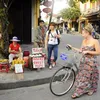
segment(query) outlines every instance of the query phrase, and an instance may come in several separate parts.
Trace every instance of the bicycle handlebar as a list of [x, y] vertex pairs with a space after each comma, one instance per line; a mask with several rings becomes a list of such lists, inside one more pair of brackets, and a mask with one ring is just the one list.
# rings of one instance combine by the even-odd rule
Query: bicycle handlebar
[[70, 50], [73, 48], [71, 46], [67, 44], [66, 47], [69, 51]]
[[[73, 56], [76, 60], [77, 56], [77, 53], [82, 55], [82, 58], [85, 54], [84, 53], [76, 50], [72, 49], [72, 46], [68, 44], [67, 43], [66, 48], [69, 50], [67, 51], [72, 50], [76, 51], [75, 52], [74, 51]], [[68, 58], [66, 54], [63, 54], [60, 56], [62, 60], [67, 60], [67, 58]]]
[[[72, 47], [70, 46], [72, 45], [67, 44], [66, 47], [66, 48], [69, 50], [67, 51], [72, 50]], [[76, 51], [81, 54], [84, 55], [83, 53], [77, 50], [74, 50], [73, 48], [74, 51]]]

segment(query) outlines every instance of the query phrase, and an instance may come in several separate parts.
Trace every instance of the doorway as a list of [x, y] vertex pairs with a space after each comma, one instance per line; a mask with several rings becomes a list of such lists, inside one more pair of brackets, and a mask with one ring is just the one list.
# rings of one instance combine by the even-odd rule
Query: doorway
[[31, 42], [31, 3], [32, 5], [31, 0], [14, 0], [14, 1], [11, 6], [8, 12], [9, 19], [10, 25], [9, 23], [9, 28], [8, 30], [10, 31], [8, 31], [10, 35], [9, 36], [11, 39], [13, 36], [17, 36], [20, 40], [21, 42], [19, 43], [26, 44], [30, 44]]

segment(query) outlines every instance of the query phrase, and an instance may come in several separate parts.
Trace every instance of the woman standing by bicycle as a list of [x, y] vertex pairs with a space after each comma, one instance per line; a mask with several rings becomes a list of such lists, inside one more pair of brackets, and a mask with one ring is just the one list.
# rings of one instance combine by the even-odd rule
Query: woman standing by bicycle
[[84, 55], [81, 60], [80, 63], [79, 71], [76, 77], [75, 86], [75, 90], [72, 96], [73, 100], [74, 99], [81, 96], [81, 95], [86, 94], [91, 95], [95, 92], [97, 91], [98, 82], [99, 78], [99, 75], [97, 63], [96, 56], [100, 54], [100, 46], [98, 40], [94, 39], [92, 36], [92, 32], [93, 28], [91, 24], [88, 24], [82, 31], [82, 35], [84, 38], [84, 40], [83, 40], [81, 49], [79, 49], [72, 47], [74, 49], [81, 51]]

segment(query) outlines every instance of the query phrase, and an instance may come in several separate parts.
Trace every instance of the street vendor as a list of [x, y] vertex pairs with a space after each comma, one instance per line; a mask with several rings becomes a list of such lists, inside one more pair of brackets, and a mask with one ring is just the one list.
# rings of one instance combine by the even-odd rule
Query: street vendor
[[45, 24], [46, 23], [42, 20], [39, 21], [39, 26], [37, 27], [35, 31], [34, 42], [34, 48], [36, 48], [40, 47], [44, 48], [44, 43], [45, 45], [44, 40], [45, 42], [46, 29], [47, 31]]
[[11, 39], [12, 42], [9, 46], [9, 54], [10, 52], [9, 57], [9, 63], [11, 64], [13, 59], [17, 57], [20, 59], [22, 59], [23, 56], [21, 47], [19, 43], [17, 43], [21, 40], [17, 40], [19, 39], [15, 36]]

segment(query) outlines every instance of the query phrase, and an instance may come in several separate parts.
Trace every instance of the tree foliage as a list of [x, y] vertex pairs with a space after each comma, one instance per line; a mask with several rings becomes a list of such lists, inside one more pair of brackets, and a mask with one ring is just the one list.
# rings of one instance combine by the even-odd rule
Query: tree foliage
[[63, 19], [75, 19], [79, 17], [81, 13], [80, 12], [79, 8], [71, 7], [70, 8], [66, 8], [61, 11], [61, 15]]
[[2, 0], [0, 0], [0, 31], [2, 35], [2, 40], [0, 40], [0, 58], [3, 58], [8, 55], [8, 51], [9, 41], [8, 28], [8, 23], [9, 25], [8, 18], [7, 9], [5, 8], [3, 3]]
[[0, 8], [0, 18], [1, 20], [4, 16], [5, 18], [5, 9], [4, 8]]
[[76, 1], [74, 0], [67, 0], [68, 5], [71, 7], [76, 7]]
[[[80, 1], [80, 2], [85, 3], [89, 1], [89, 0], [77, 0], [75, 0], [79, 2]], [[99, 0], [90, 0], [90, 1], [90, 2], [94, 2]]]
[[72, 20], [78, 18], [81, 14], [80, 10], [77, 5], [75, 1], [71, 0], [67, 0], [68, 3], [70, 7], [68, 8], [64, 8], [66, 9], [61, 10], [60, 14], [63, 19], [67, 19], [70, 20], [68, 19]]

